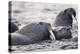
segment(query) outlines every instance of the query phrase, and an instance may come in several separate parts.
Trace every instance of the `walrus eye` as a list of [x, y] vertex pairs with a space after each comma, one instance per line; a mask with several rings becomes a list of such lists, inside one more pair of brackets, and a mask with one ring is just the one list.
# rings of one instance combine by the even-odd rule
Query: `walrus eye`
[[74, 15], [71, 15], [73, 16], [71, 17], [77, 21], [77, 19], [78, 18], [74, 17]]

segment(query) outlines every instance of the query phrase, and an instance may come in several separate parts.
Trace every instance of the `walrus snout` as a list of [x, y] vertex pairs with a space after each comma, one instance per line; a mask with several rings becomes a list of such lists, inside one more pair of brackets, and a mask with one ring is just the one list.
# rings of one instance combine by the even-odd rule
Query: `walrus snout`
[[76, 16], [76, 12], [74, 8], [67, 8], [69, 9], [65, 9], [64, 12], [67, 13], [72, 16], [72, 18], [77, 20]]
[[68, 15], [73, 15], [75, 17], [76, 16], [76, 12], [74, 8], [68, 8], [64, 10], [64, 12], [70, 14]]

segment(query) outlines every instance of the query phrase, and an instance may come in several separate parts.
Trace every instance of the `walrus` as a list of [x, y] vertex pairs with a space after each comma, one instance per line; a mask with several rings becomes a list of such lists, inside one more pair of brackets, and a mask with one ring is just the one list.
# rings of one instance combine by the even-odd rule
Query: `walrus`
[[[25, 45], [25, 44], [33, 44], [33, 43], [37, 43], [44, 40], [50, 39], [50, 33], [52, 33], [52, 31], [50, 29], [51, 28], [51, 25], [49, 23], [45, 23], [46, 22], [32, 23], [23, 27], [23, 28], [17, 31], [16, 33], [11, 34], [11, 45]], [[53, 38], [53, 35], [52, 35], [52, 38]], [[50, 32], [49, 31], [50, 31]]]
[[65, 9], [65, 10], [60, 12], [57, 16], [53, 24], [53, 33], [55, 36], [56, 40], [67, 39], [73, 38], [72, 37], [72, 33], [71, 32], [73, 20], [74, 17], [76, 20], [75, 15], [76, 17], [76, 12], [74, 8], [69, 8]]
[[18, 30], [18, 26], [13, 22], [12, 22], [10, 18], [8, 24], [9, 33], [13, 33]]

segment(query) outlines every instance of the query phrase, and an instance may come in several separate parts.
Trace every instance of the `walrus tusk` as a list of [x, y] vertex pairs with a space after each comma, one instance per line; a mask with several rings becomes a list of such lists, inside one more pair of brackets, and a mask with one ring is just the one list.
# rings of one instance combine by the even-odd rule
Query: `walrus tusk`
[[54, 34], [51, 29], [50, 31], [49, 29], [49, 31], [51, 35], [50, 36], [51, 40], [55, 40], [56, 39]]
[[72, 15], [72, 18], [76, 20], [77, 22], [77, 18]]

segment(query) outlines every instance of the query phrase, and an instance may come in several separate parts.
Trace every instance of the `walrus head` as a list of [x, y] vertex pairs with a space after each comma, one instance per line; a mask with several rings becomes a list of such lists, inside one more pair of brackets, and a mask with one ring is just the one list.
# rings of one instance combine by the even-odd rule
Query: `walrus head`
[[73, 19], [75, 18], [76, 20], [76, 11], [72, 8], [68, 8], [62, 11], [57, 15], [53, 24], [54, 27], [63, 26], [71, 26], [72, 28]]
[[[51, 24], [47, 23], [45, 23], [45, 25], [47, 28], [50, 34], [50, 38], [51, 40], [55, 40], [55, 36], [52, 30]], [[40, 25], [44, 25], [44, 23], [43, 22], [39, 22]]]
[[76, 20], [76, 13], [75, 9], [71, 8], [67, 8], [69, 9], [65, 9], [64, 12], [69, 15], [73, 17], [71, 18], [75, 18]]

